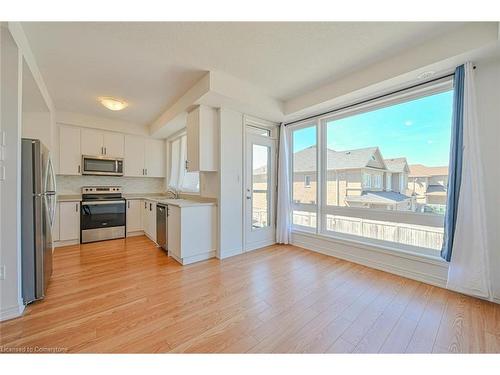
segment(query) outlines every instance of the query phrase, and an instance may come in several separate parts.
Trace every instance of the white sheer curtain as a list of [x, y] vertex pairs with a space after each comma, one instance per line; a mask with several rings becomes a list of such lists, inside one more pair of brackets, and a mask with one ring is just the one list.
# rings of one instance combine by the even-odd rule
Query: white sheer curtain
[[485, 204], [483, 190], [483, 176], [478, 135], [478, 120], [476, 110], [476, 100], [473, 65], [469, 62], [464, 65], [464, 94], [463, 117], [463, 154], [462, 175], [455, 231], [454, 234], [453, 247], [448, 274], [447, 288], [467, 294], [487, 298], [491, 298], [491, 289], [488, 264], [489, 265], [486, 231]]
[[185, 164], [187, 156], [187, 139], [186, 135], [183, 135], [171, 141], [170, 146], [170, 173], [168, 186], [172, 189], [183, 192], [199, 192], [199, 173], [195, 172], [187, 172], [185, 168]]
[[276, 240], [278, 243], [287, 244], [291, 241], [291, 208], [290, 185], [290, 177], [289, 175], [290, 167], [289, 132], [283, 122], [280, 127], [279, 151], [278, 166], [278, 187], [277, 210], [277, 217]]

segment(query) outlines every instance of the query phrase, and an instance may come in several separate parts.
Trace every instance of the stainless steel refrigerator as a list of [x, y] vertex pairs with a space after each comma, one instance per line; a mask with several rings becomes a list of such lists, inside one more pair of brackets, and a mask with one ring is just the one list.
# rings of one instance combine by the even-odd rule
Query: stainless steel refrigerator
[[56, 200], [56, 181], [53, 166], [48, 149], [40, 140], [22, 138], [22, 160], [21, 184], [22, 193], [21, 210], [22, 214], [21, 225], [22, 232], [21, 236], [22, 250], [22, 286], [23, 300], [25, 304], [44, 298], [47, 286], [52, 273], [52, 229], [55, 216]]

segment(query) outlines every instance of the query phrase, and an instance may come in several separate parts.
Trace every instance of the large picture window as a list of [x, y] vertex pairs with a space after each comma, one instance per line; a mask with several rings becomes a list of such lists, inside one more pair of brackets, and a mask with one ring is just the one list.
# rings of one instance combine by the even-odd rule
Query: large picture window
[[[451, 79], [378, 102], [319, 118], [312, 123], [298, 126], [292, 130], [293, 172], [293, 222], [295, 229], [313, 230], [318, 233], [366, 241], [383, 245], [391, 244], [406, 250], [415, 250], [437, 256], [442, 247], [444, 214], [446, 210], [446, 204], [453, 93]], [[311, 188], [305, 189], [304, 176], [311, 176]]]

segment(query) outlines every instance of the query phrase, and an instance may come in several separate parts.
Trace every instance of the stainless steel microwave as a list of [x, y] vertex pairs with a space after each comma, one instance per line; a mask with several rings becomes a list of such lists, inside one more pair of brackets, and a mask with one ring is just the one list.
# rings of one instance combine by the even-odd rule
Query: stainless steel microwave
[[101, 156], [95, 156], [83, 155], [82, 158], [82, 175], [98, 175], [119, 176], [123, 176], [123, 159], [121, 158]]

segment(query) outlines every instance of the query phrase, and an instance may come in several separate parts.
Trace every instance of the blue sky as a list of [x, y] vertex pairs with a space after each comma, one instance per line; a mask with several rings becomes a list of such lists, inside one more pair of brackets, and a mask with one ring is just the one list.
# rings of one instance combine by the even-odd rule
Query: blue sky
[[[418, 163], [430, 166], [437, 166], [448, 165], [450, 141], [453, 92], [449, 91], [426, 97], [392, 106], [334, 121], [327, 123], [327, 139], [328, 147], [337, 151], [378, 146], [384, 158], [406, 157], [410, 165]], [[315, 144], [316, 132], [313, 127], [294, 132], [294, 153]]]

